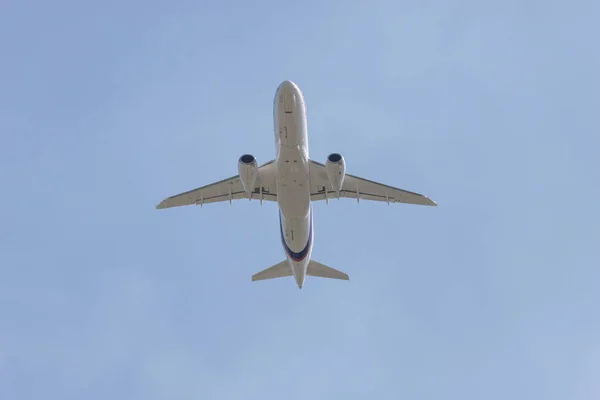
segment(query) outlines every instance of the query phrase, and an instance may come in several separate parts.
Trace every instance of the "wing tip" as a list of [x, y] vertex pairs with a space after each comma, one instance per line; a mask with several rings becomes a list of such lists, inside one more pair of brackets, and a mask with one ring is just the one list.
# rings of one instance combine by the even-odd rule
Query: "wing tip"
[[167, 208], [167, 200], [165, 200], [161, 201], [158, 205], [157, 204], [155, 208], [158, 209], [163, 209]]
[[434, 200], [430, 199], [427, 197], [425, 197], [427, 201], [427, 205], [430, 206], [437, 207], [438, 205]]

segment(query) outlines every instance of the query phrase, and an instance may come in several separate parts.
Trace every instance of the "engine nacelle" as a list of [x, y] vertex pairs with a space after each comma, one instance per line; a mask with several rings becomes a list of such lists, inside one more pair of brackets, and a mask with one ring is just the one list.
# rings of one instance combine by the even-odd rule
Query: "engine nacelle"
[[238, 164], [238, 171], [242, 185], [245, 191], [249, 194], [254, 190], [256, 182], [258, 175], [258, 165], [256, 160], [254, 156], [249, 154], [245, 154], [240, 157]]
[[345, 176], [345, 161], [342, 155], [337, 153], [332, 153], [327, 157], [326, 164], [326, 170], [328, 178], [333, 190], [339, 193], [342, 187]]

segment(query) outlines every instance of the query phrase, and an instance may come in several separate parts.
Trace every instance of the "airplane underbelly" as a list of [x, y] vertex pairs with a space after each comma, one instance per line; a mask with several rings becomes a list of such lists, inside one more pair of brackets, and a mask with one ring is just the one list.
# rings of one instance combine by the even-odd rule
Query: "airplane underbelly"
[[298, 218], [304, 219], [308, 216], [311, 201], [309, 179], [309, 168], [307, 160], [302, 154], [301, 150], [282, 148], [277, 161], [277, 190], [279, 207], [287, 220]]
[[303, 124], [305, 120], [288, 114], [283, 114], [278, 119], [278, 135], [280, 146], [291, 148], [298, 146], [306, 147], [306, 138], [304, 134], [305, 128]]
[[283, 147], [292, 148], [298, 147], [307, 148], [307, 131], [306, 114], [304, 104], [302, 100], [297, 98], [297, 95], [292, 93], [281, 93], [275, 108], [275, 128], [276, 139], [279, 145]]
[[280, 211], [281, 240], [291, 264], [291, 266], [300, 288], [303, 282], [312, 247], [312, 226], [311, 201], [309, 179], [309, 159], [307, 134], [306, 111], [302, 95], [295, 85], [289, 82], [284, 82], [279, 88], [275, 99], [274, 110], [277, 180], [277, 199]]
[[305, 218], [300, 218], [288, 219], [282, 218], [281, 228], [282, 238], [287, 249], [288, 254], [293, 262], [302, 262], [306, 257], [310, 248], [310, 240], [311, 232], [310, 215]]

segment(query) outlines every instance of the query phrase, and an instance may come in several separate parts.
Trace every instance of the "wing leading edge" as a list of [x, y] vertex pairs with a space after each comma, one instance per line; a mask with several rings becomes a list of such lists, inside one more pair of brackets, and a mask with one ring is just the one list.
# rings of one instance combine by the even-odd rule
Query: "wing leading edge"
[[[339, 194], [340, 197], [364, 200], [378, 201], [392, 203], [401, 203], [431, 206], [437, 206], [436, 202], [421, 194], [412, 192], [390, 186], [348, 174], [345, 174], [344, 182]], [[330, 188], [330, 184], [328, 179], [325, 165], [310, 159], [311, 201], [325, 200], [337, 197], [337, 193]]]
[[201, 205], [205, 204], [243, 199], [252, 199], [268, 201], [277, 201], [277, 196], [275, 180], [276, 178], [274, 159], [258, 167], [258, 175], [255, 187], [250, 196], [244, 190], [240, 179], [238, 175], [185, 192], [169, 197], [164, 200], [155, 207], [159, 209], [169, 208], [190, 205]]

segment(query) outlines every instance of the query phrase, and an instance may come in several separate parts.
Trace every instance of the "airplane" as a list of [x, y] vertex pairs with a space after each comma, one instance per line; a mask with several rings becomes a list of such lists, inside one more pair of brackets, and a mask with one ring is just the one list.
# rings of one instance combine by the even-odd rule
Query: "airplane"
[[302, 289], [306, 276], [346, 280], [350, 280], [347, 274], [311, 259], [314, 231], [312, 202], [332, 199], [346, 198], [393, 203], [403, 203], [430, 206], [438, 206], [434, 201], [423, 195], [379, 183], [346, 173], [345, 157], [338, 153], [329, 153], [324, 164], [310, 159], [309, 154], [306, 107], [303, 93], [295, 82], [286, 80], [279, 85], [274, 96], [273, 112], [275, 145], [275, 159], [259, 166], [255, 157], [250, 154], [243, 154], [238, 161], [238, 175], [167, 198], [155, 207], [161, 209], [190, 205], [200, 205], [244, 199], [252, 200], [277, 202], [279, 210], [279, 220], [281, 240], [286, 259], [252, 276], [252, 281], [258, 281], [293, 276], [298, 287]]

